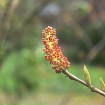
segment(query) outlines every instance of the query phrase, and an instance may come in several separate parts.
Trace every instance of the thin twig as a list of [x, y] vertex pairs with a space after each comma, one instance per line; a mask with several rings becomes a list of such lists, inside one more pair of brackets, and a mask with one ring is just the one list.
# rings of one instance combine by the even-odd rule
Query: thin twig
[[63, 69], [62, 73], [66, 75], [68, 78], [69, 76], [69, 79], [79, 82], [79, 83], [84, 85], [90, 89], [91, 91], [99, 94], [105, 97], [105, 92], [102, 91], [97, 88], [96, 88], [92, 86], [87, 85], [86, 82], [80, 79], [74, 75], [72, 74], [67, 70], [64, 71]]
[[99, 52], [103, 50], [105, 46], [105, 36], [101, 39], [102, 40], [98, 42], [90, 51], [86, 58], [87, 63], [88, 62], [91, 62], [99, 53]]
[[10, 22], [14, 12], [19, 3], [20, 0], [10, 0], [8, 3], [7, 7], [4, 13], [3, 18], [2, 17], [0, 28], [2, 32], [3, 30], [3, 34], [4, 36], [4, 32], [8, 30], [9, 28]]
[[[76, 23], [79, 23], [75, 20], [74, 19], [72, 16], [72, 11], [71, 14], [69, 10], [70, 17], [69, 15], [68, 19], [64, 19], [64, 21], [70, 28], [72, 25], [73, 30], [74, 28], [75, 35], [79, 37], [87, 48], [89, 51], [93, 46], [93, 44], [90, 38], [89, 37], [84, 31], [81, 27], [81, 26]], [[75, 29], [76, 29], [76, 30], [75, 31]]]
[[11, 22], [13, 14], [14, 14], [15, 10], [17, 7], [20, 1], [21, 0], [9, 0], [8, 4], [7, 5], [6, 9], [1, 20], [0, 29], [0, 47], [3, 47], [4, 49], [3, 43], [4, 43], [7, 36], [9, 35], [8, 32], [11, 26]]

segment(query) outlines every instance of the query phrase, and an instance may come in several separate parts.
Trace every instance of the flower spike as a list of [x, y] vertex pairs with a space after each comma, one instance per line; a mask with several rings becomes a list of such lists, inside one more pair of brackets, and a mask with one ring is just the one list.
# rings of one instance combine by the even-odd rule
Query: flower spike
[[67, 57], [64, 56], [61, 51], [60, 47], [58, 45], [58, 40], [56, 36], [56, 30], [53, 28], [49, 26], [47, 27], [43, 30], [42, 29], [42, 33], [43, 39], [42, 37], [42, 42], [45, 48], [42, 50], [44, 51], [46, 55], [45, 54], [45, 59], [49, 61], [50, 63], [51, 65], [52, 63], [52, 69], [54, 69], [56, 73], [60, 73], [63, 71], [61, 70], [66, 70], [68, 67], [69, 69], [70, 63], [67, 58]]

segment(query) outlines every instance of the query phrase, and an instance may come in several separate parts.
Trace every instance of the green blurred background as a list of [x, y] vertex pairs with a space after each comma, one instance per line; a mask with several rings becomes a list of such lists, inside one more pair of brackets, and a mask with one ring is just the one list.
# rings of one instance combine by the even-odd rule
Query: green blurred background
[[68, 79], [62, 74], [56, 74], [51, 68], [51, 66], [44, 58], [43, 46], [41, 42], [41, 31], [48, 25], [53, 27], [57, 29], [57, 36], [60, 40], [59, 39], [59, 44], [63, 52], [68, 58], [70, 60], [71, 64], [69, 71], [83, 80], [83, 64], [86, 64], [90, 72], [92, 80], [92, 84], [97, 87], [99, 87], [99, 78], [102, 77], [105, 81], [105, 20], [105, 0], [0, 0], [0, 105], [78, 105], [105, 105], [105, 101], [104, 97], [94, 93], [92, 93], [85, 87], [75, 82]]

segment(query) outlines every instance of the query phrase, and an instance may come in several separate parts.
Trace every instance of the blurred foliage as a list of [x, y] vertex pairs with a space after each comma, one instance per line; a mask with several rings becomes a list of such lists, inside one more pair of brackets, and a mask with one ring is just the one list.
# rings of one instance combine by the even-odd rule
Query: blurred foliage
[[35, 89], [36, 88], [38, 84], [36, 79], [38, 78], [34, 76], [36, 75], [34, 74], [38, 75], [34, 72], [36, 72], [37, 66], [35, 58], [36, 59], [34, 52], [33, 54], [32, 51], [26, 50], [25, 49], [22, 51], [17, 53], [17, 52], [12, 53], [5, 59], [3, 64], [2, 67], [0, 77], [3, 79], [0, 79], [0, 86], [2, 90], [12, 93], [15, 92], [19, 94], [22, 94], [22, 92], [27, 91], [33, 89]]
[[7, 0], [0, 0], [0, 9], [5, 8], [7, 3]]
[[[53, 0], [55, 1], [47, 0], [0, 0], [0, 91], [9, 95], [13, 95], [22, 96], [30, 93], [32, 94], [43, 93], [51, 92], [55, 94], [68, 93], [81, 94], [90, 94], [88, 90], [84, 87], [74, 82], [67, 79], [62, 75], [56, 75], [53, 70], [52, 71], [50, 65], [44, 58], [44, 52], [42, 51], [43, 47], [41, 44], [41, 33], [42, 29], [48, 25], [55, 27], [57, 30], [57, 36], [60, 40], [59, 39], [59, 43], [63, 52], [70, 60], [71, 64], [70, 71], [74, 74], [83, 79], [82, 75], [82, 68], [79, 63], [87, 62], [88, 58], [88, 55], [92, 49], [100, 42], [104, 39], [105, 28], [105, 15], [103, 11], [98, 6], [96, 7], [94, 5], [96, 3], [95, 0], [88, 1], [84, 0], [77, 0], [79, 1], [71, 0]], [[88, 66], [88, 69], [91, 75], [91, 78], [93, 82], [92, 84], [98, 86], [100, 76], [105, 80], [104, 72], [105, 60], [105, 45], [97, 54], [92, 60], [89, 60], [89, 64], [99, 65], [94, 67], [93, 65]], [[98, 13], [96, 10], [96, 8], [100, 11]], [[102, 1], [99, 2], [100, 6]], [[39, 104], [42, 105], [44, 104]]]

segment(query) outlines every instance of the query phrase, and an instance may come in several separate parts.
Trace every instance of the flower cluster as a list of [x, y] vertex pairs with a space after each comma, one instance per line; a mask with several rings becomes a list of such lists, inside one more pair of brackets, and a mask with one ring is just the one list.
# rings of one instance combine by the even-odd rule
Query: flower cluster
[[43, 50], [45, 53], [46, 54], [45, 57], [46, 60], [50, 61], [50, 62], [52, 65], [52, 70], [53, 68], [56, 72], [57, 73], [61, 73], [63, 69], [64, 70], [67, 69], [70, 65], [70, 63], [67, 58], [67, 57], [64, 56], [61, 51], [59, 46], [58, 45], [58, 40], [56, 36], [56, 30], [53, 28], [49, 26], [47, 27], [43, 30], [42, 29], [42, 34], [43, 38], [42, 39], [42, 43], [43, 43], [45, 48]]

